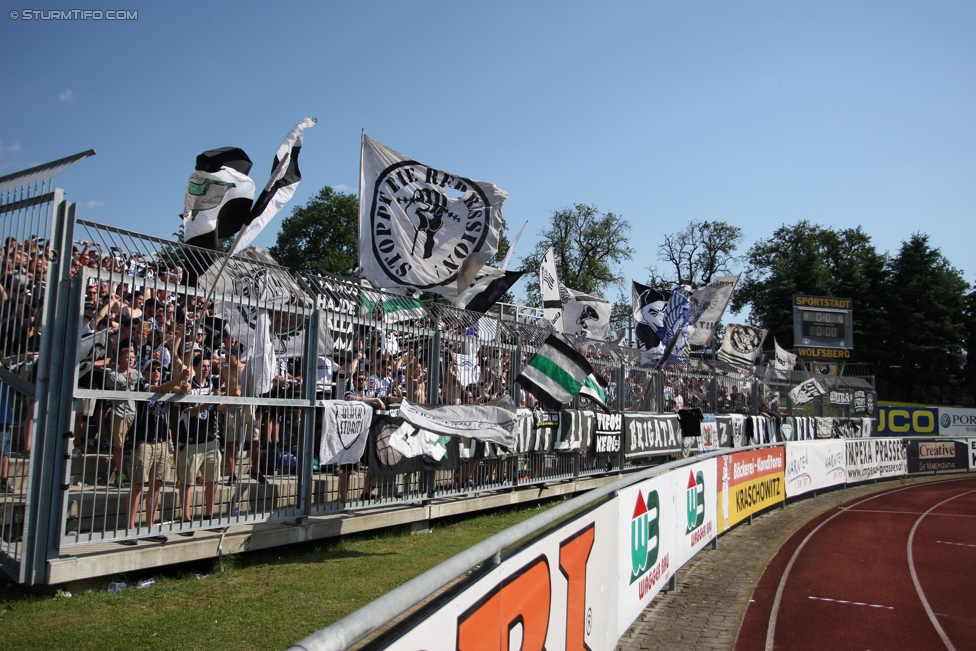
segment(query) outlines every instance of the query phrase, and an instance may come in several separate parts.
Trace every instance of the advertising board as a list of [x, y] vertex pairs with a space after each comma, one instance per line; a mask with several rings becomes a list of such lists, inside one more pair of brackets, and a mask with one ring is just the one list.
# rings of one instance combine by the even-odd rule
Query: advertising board
[[939, 409], [934, 407], [892, 407], [878, 406], [877, 411], [878, 426], [876, 431], [878, 436], [903, 436], [934, 435], [939, 433]]
[[968, 439], [969, 451], [969, 469], [972, 470], [976, 469], [976, 439]]
[[969, 454], [967, 442], [939, 439], [941, 440], [909, 440], [907, 450], [908, 473], [928, 472], [944, 470], [968, 470], [970, 466]]
[[882, 478], [902, 476], [908, 473], [907, 460], [907, 448], [902, 439], [894, 438], [846, 439], [845, 446], [847, 481], [851, 483]]
[[846, 483], [845, 449], [844, 440], [823, 440], [790, 442], [786, 443], [786, 467], [785, 471], [786, 489], [786, 496], [790, 497], [836, 485]]
[[613, 651], [618, 637], [616, 610], [617, 574], [616, 566], [618, 517], [616, 500], [612, 500], [535, 542], [494, 568], [465, 590], [457, 594], [391, 644], [389, 648], [408, 650], [448, 651], [481, 649], [534, 651], [589, 648], [593, 651]]
[[755, 513], [785, 500], [785, 449], [781, 446], [772, 448], [746, 451], [723, 456], [718, 459], [718, 481], [717, 512], [718, 533], [722, 532]]
[[972, 436], [976, 435], [976, 409], [950, 408], [944, 408], [940, 407], [938, 410], [938, 431], [940, 435], [961, 436]]
[[716, 459], [710, 459], [669, 473], [675, 483], [675, 539], [673, 567], [675, 571], [682, 566], [715, 537], [717, 532], [716, 511]]
[[667, 582], [677, 567], [674, 561], [675, 530], [685, 518], [678, 519], [674, 478], [665, 474], [619, 491], [617, 499], [619, 524], [617, 534], [618, 556], [617, 562], [618, 590], [616, 595], [617, 607], [617, 637], [621, 636]]

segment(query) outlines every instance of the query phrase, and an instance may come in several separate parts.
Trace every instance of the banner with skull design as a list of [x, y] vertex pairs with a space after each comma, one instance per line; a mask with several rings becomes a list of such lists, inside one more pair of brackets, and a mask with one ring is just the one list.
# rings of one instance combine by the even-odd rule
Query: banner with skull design
[[717, 355], [719, 361], [735, 365], [753, 365], [762, 349], [762, 345], [768, 330], [737, 324], [731, 324], [726, 328], [724, 341]]
[[559, 291], [563, 309], [563, 331], [572, 334], [598, 340], [605, 340], [609, 334], [612, 305], [605, 299], [595, 295], [588, 294], [571, 289], [559, 282]]
[[489, 258], [496, 253], [502, 220], [502, 205], [508, 194], [493, 184], [471, 180], [422, 164], [388, 148], [363, 134], [360, 183], [359, 256], [362, 276], [378, 287], [422, 290], [453, 297], [468, 287]]

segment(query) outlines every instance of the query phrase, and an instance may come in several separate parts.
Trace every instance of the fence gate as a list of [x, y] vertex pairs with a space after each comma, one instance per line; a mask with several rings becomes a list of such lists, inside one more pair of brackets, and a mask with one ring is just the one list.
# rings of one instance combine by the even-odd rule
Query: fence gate
[[53, 178], [72, 165], [96, 152], [89, 151], [0, 178], [0, 237], [2, 241], [2, 268], [0, 272], [0, 497], [0, 563], [5, 571], [22, 583], [44, 583], [50, 544], [59, 529], [57, 510], [51, 506], [60, 498], [52, 481], [56, 469], [65, 465], [58, 432], [66, 432], [70, 405], [55, 399], [73, 368], [73, 353], [63, 348], [65, 320], [57, 317], [66, 310], [71, 256], [60, 254], [71, 249], [75, 205], [64, 200], [64, 191], [53, 186]]

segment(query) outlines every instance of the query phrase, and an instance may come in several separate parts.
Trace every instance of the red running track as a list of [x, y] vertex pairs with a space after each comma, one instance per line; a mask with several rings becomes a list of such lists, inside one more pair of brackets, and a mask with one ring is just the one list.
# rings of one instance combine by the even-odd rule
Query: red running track
[[976, 651], [976, 477], [899, 488], [849, 502], [820, 515], [796, 532], [776, 554], [758, 583], [738, 634], [734, 651], [831, 649], [872, 650], [892, 649]]

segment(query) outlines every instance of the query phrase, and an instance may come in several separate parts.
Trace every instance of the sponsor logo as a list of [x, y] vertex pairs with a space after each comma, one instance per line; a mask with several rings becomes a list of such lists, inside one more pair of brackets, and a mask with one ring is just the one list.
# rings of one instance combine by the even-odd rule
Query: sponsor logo
[[935, 433], [938, 420], [937, 412], [933, 409], [917, 408], [882, 408], [878, 408], [878, 433], [889, 432], [897, 434], [912, 433]]
[[826, 455], [824, 469], [828, 477], [832, 479], [842, 479], [846, 476], [845, 463], [845, 451], [840, 451], [834, 454]]
[[955, 449], [955, 444], [951, 442], [941, 443], [933, 443], [919, 442], [919, 459], [948, 458], [954, 458], [956, 454]]
[[940, 425], [945, 428], [950, 427], [952, 423], [952, 419], [950, 415], [944, 412], [940, 417]]
[[657, 561], [659, 549], [660, 511], [660, 500], [657, 491], [649, 491], [645, 502], [643, 492], [639, 490], [631, 522], [631, 562], [632, 560], [630, 583], [632, 584], [643, 576]]
[[[457, 649], [486, 648], [509, 648], [509, 633], [519, 624], [522, 628], [523, 651], [543, 651], [550, 624], [550, 614], [553, 610], [552, 597], [552, 573], [547, 556], [543, 555], [533, 560], [495, 586], [457, 619]], [[591, 523], [580, 531], [562, 541], [559, 546], [559, 571], [567, 585], [565, 644], [567, 649], [586, 649], [585, 638], [589, 613], [586, 604], [587, 568], [595, 538], [595, 526]]]
[[766, 480], [757, 482], [736, 490], [736, 497], [735, 495], [737, 509], [741, 512], [745, 511], [755, 506], [759, 506], [769, 501], [782, 501], [782, 491], [781, 480], [778, 476]]
[[698, 528], [704, 523], [705, 514], [704, 491], [705, 490], [703, 473], [700, 471], [695, 474], [690, 472], [686, 492], [686, 510], [687, 522], [686, 535]]

